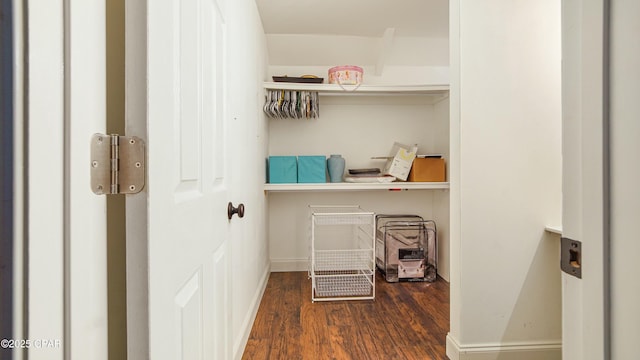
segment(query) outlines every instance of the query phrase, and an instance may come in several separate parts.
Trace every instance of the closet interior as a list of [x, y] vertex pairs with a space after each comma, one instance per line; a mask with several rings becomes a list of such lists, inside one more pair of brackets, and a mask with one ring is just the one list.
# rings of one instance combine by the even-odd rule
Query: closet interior
[[[417, 155], [440, 155], [448, 166], [450, 153], [449, 132], [449, 91], [448, 0], [427, 1], [411, 0], [400, 5], [381, 0], [301, 2], [258, 0], [257, 4], [266, 36], [268, 59], [267, 80], [264, 84], [264, 115], [268, 130], [267, 156], [327, 156], [339, 153], [345, 160], [345, 174], [351, 169], [383, 168], [394, 143], [417, 145]], [[272, 271], [307, 271], [309, 259], [309, 205], [355, 205], [378, 214], [414, 214], [438, 223], [438, 275], [449, 280], [449, 180], [447, 168], [444, 182], [381, 182], [271, 183], [265, 173], [264, 191], [267, 197], [269, 250]], [[329, 68], [343, 65], [354, 65], [363, 69], [361, 85], [329, 84]], [[284, 78], [306, 77], [297, 82]], [[310, 108], [305, 108], [305, 99], [309, 99]]]

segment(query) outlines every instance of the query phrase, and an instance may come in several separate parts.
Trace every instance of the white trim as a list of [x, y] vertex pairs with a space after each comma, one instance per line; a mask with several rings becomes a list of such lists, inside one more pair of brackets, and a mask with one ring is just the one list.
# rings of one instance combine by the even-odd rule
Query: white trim
[[65, 228], [65, 296], [66, 316], [65, 329], [66, 341], [65, 358], [101, 360], [108, 360], [107, 248], [106, 233], [106, 197], [96, 195], [86, 190], [90, 180], [87, 164], [91, 163], [88, 141], [94, 133], [106, 132], [106, 79], [105, 0], [92, 1], [74, 0], [65, 0], [65, 117], [65, 172], [64, 176]]
[[461, 345], [448, 333], [446, 340], [446, 354], [450, 360], [490, 360], [499, 358], [501, 360], [534, 360], [538, 359], [553, 360], [562, 358], [562, 345], [561, 341], [555, 342], [528, 342], [501, 344], [471, 344]]
[[562, 324], [563, 356], [565, 360], [594, 360], [607, 359], [605, 296], [605, 263], [604, 258], [605, 216], [604, 149], [605, 145], [603, 132], [604, 92], [604, 4], [603, 0], [584, 1], [578, 0], [564, 0], [562, 4], [562, 167], [562, 218], [563, 236], [580, 240], [582, 244], [581, 260], [584, 265], [580, 279], [562, 273]]
[[268, 264], [264, 270], [263, 274], [256, 292], [251, 302], [250, 311], [247, 312], [247, 316], [242, 324], [241, 331], [242, 336], [239, 338], [237, 343], [233, 345], [233, 359], [240, 360], [242, 357], [258, 312], [259, 307], [267, 285], [270, 273], [270, 267]]
[[[24, 6], [22, 2], [13, 2], [13, 38], [14, 46], [13, 63], [14, 85], [13, 93], [14, 119], [14, 142], [13, 146], [14, 154], [13, 191], [14, 195], [13, 216], [13, 227], [14, 231], [13, 240], [14, 247], [13, 258], [13, 282], [14, 286], [13, 295], [13, 337], [27, 339], [26, 330], [24, 326], [26, 301], [24, 289], [27, 285], [24, 260], [26, 243], [24, 230], [25, 222], [24, 214], [25, 206], [25, 194], [24, 173], [25, 159], [24, 144], [25, 138], [24, 129], [25, 123], [24, 104], [25, 86], [24, 82], [25, 76], [25, 61], [24, 54], [26, 33], [24, 32], [23, 11]], [[25, 358], [25, 351], [14, 351], [13, 360], [21, 360]]]
[[27, 308], [28, 314], [28, 339], [44, 339], [57, 341], [56, 346], [44, 352], [33, 349], [28, 350], [30, 359], [46, 358], [53, 360], [60, 360], [64, 358], [64, 306], [64, 198], [63, 166], [64, 162], [64, 82], [63, 74], [64, 64], [64, 32], [63, 1], [29, 0], [26, 6], [28, 10], [28, 30], [25, 41], [28, 47], [28, 56], [26, 60], [28, 68], [27, 93], [28, 135], [26, 161], [28, 176], [25, 180], [25, 190], [28, 194], [25, 234], [28, 238], [25, 250], [28, 254], [28, 289]]

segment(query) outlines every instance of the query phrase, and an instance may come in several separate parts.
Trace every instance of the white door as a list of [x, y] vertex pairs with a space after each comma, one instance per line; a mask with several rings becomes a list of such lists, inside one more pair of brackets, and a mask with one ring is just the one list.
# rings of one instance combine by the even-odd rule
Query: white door
[[[640, 247], [637, 237], [637, 222], [640, 211], [640, 192], [636, 189], [640, 178], [640, 168], [638, 161], [640, 130], [637, 119], [640, 110], [638, 106], [640, 47], [635, 35], [640, 31], [637, 16], [640, 12], [640, 3], [633, 0], [564, 0], [563, 6], [563, 237], [582, 241], [581, 279], [563, 273], [563, 360], [629, 359], [637, 356], [636, 342], [640, 337], [640, 330], [637, 325], [640, 314], [637, 305], [640, 301], [640, 284], [637, 280], [636, 257]], [[609, 15], [609, 32], [605, 19]]]
[[127, 251], [128, 285], [129, 358], [174, 359], [229, 359], [229, 275], [228, 240], [230, 221], [227, 217], [228, 194], [231, 186], [228, 180], [228, 165], [237, 155], [227, 148], [229, 124], [226, 120], [226, 101], [225, 59], [226, 43], [224, 7], [214, 0], [197, 0], [183, 1], [153, 0], [141, 5], [139, 1], [128, 1], [127, 6], [127, 134], [147, 138], [147, 184], [144, 192], [130, 197], [127, 203]]

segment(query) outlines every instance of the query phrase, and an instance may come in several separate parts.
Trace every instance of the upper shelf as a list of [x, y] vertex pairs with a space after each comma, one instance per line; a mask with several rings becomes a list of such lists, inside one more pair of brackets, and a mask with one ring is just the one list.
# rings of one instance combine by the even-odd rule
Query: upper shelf
[[279, 90], [316, 91], [321, 95], [337, 95], [335, 96], [347, 95], [427, 95], [439, 97], [446, 97], [449, 93], [449, 85], [368, 85], [364, 84], [359, 86], [353, 85], [345, 85], [342, 86], [335, 84], [290, 83], [286, 82], [264, 82], [264, 89]]

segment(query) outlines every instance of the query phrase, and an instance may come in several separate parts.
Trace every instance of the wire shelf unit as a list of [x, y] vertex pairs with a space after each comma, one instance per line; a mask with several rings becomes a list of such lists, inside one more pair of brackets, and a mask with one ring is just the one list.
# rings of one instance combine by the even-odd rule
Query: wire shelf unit
[[354, 300], [375, 299], [375, 213], [365, 211], [356, 205], [334, 206], [328, 206], [310, 205], [311, 214], [309, 275], [312, 281], [312, 301]]

